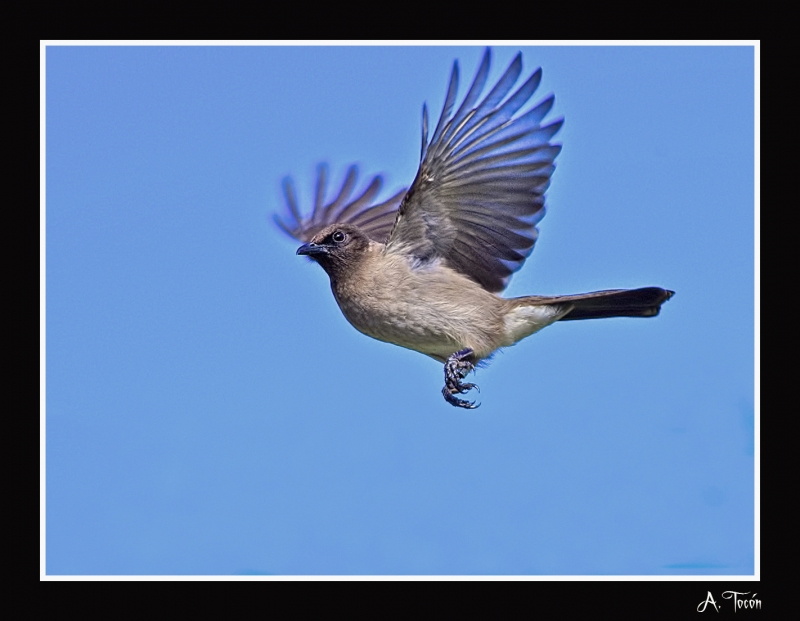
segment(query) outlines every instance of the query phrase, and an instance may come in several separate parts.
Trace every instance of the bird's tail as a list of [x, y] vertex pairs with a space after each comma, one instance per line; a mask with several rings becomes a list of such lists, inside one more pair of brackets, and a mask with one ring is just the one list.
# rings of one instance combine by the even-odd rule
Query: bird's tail
[[555, 296], [528, 296], [512, 299], [513, 304], [520, 307], [543, 306], [561, 308], [565, 311], [558, 319], [562, 321], [614, 317], [652, 317], [659, 313], [661, 305], [673, 296], [675, 292], [656, 287], [647, 287], [631, 290], [608, 290], [575, 295]]

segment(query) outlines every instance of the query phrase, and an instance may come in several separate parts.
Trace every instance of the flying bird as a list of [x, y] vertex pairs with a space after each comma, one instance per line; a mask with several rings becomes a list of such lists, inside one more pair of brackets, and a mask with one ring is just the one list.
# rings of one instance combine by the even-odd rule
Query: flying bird
[[445, 365], [443, 395], [448, 403], [461, 408], [477, 408], [474, 402], [456, 397], [478, 386], [463, 381], [478, 363], [557, 321], [613, 317], [649, 317], [658, 315], [661, 305], [675, 293], [658, 287], [607, 290], [574, 295], [503, 298], [499, 296], [532, 251], [538, 235], [537, 225], [545, 214], [545, 195], [561, 145], [552, 142], [564, 119], [543, 123], [555, 100], [552, 94], [520, 114], [537, 89], [542, 73], [539, 68], [509, 96], [523, 71], [520, 52], [487, 95], [481, 98], [490, 68], [491, 51], [487, 48], [466, 95], [456, 109], [459, 74], [458, 60], [454, 62], [442, 111], [430, 140], [427, 107], [423, 104], [420, 166], [410, 187], [381, 202], [376, 201], [383, 179], [376, 175], [361, 194], [353, 197], [358, 168], [351, 165], [336, 198], [326, 204], [327, 167], [318, 167], [314, 207], [309, 216], [301, 215], [291, 177], [282, 182], [289, 213], [274, 220], [284, 232], [304, 243], [296, 252], [317, 262], [329, 275], [333, 294], [344, 316], [357, 330], [373, 338], [426, 354]]

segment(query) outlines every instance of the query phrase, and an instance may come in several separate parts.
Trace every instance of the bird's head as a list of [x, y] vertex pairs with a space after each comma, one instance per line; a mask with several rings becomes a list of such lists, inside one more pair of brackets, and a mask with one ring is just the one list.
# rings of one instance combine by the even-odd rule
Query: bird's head
[[339, 223], [328, 226], [317, 233], [309, 243], [303, 245], [297, 249], [296, 254], [306, 256], [320, 264], [333, 279], [348, 269], [352, 269], [364, 258], [368, 251], [371, 243], [369, 237], [356, 225]]

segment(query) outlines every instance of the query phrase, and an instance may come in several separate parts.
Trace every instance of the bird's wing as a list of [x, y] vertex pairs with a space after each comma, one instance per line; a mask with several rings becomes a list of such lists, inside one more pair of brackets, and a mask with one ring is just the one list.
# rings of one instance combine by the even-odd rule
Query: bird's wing
[[458, 62], [454, 64], [442, 113], [432, 137], [428, 143], [427, 108], [423, 107], [421, 164], [413, 184], [403, 199], [387, 245], [387, 252], [405, 254], [422, 263], [439, 259], [494, 293], [506, 288], [512, 273], [519, 269], [532, 250], [538, 234], [535, 224], [544, 216], [544, 194], [554, 167], [554, 160], [562, 146], [549, 143], [564, 121], [560, 119], [542, 127], [541, 122], [552, 106], [554, 99], [552, 95], [519, 116], [514, 116], [531, 98], [541, 79], [541, 69], [537, 69], [510, 97], [506, 97], [517, 81], [522, 70], [521, 53], [517, 56], [491, 91], [478, 103], [490, 67], [490, 52], [487, 48], [472, 84], [457, 111], [453, 114], [459, 75]]
[[357, 225], [373, 240], [383, 242], [387, 240], [395, 220], [397, 209], [406, 190], [402, 190], [387, 200], [377, 204], [373, 200], [379, 192], [383, 181], [381, 176], [375, 176], [364, 191], [359, 196], [352, 198], [353, 191], [356, 184], [358, 170], [356, 165], [350, 166], [337, 196], [330, 203], [324, 204], [328, 169], [326, 165], [320, 164], [317, 169], [317, 177], [314, 207], [310, 215], [306, 217], [302, 216], [299, 210], [293, 181], [289, 176], [283, 179], [283, 189], [288, 209], [285, 219], [277, 215], [273, 215], [275, 223], [285, 232], [300, 241], [309, 242], [315, 234], [330, 224], [339, 223], [347, 223]]

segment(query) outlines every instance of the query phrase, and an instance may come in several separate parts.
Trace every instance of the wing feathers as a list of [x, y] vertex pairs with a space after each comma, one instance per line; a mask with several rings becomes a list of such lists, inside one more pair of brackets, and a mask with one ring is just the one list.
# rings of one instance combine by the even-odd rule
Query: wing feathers
[[[447, 147], [448, 141], [452, 142], [453, 136], [460, 135], [468, 135], [479, 128], [487, 131], [485, 127], [475, 126], [479, 124], [483, 125], [489, 121], [493, 115], [500, 112], [502, 108], [491, 113], [487, 116], [484, 111], [494, 108], [505, 96], [512, 87], [520, 75], [522, 66], [521, 54], [518, 54], [506, 72], [496, 85], [476, 109], [471, 111], [462, 124], [457, 118], [447, 123], [451, 131], [447, 132], [443, 138], [441, 148]], [[520, 102], [513, 101], [514, 95], [507, 103], [511, 102], [512, 107], [517, 104], [517, 109], [524, 104], [524, 100]], [[489, 53], [488, 49], [483, 60], [488, 63]], [[533, 94], [532, 89], [528, 97]], [[439, 152], [440, 156], [444, 153]]]
[[542, 127], [541, 122], [554, 105], [552, 94], [516, 118], [541, 83], [541, 70], [537, 69], [514, 91], [522, 70], [521, 54], [517, 55], [486, 96], [480, 99], [488, 76], [491, 54], [486, 50], [469, 89], [454, 114], [458, 77], [458, 65], [454, 64], [443, 109], [431, 141], [421, 149], [423, 156], [415, 181], [401, 203], [400, 212], [387, 244], [387, 251], [411, 255], [416, 263], [440, 258], [453, 268], [472, 278], [489, 291], [500, 291], [505, 287], [511, 274], [519, 268], [530, 253], [537, 237], [536, 224], [544, 215], [544, 197], [560, 147], [550, 142], [564, 122], [559, 119]]
[[375, 176], [359, 196], [351, 200], [358, 176], [358, 168], [354, 165], [349, 167], [339, 191], [334, 199], [326, 205], [325, 199], [328, 171], [323, 163], [317, 167], [314, 207], [310, 215], [304, 218], [300, 213], [294, 185], [290, 177], [283, 179], [283, 188], [289, 214], [285, 221], [275, 214], [274, 219], [279, 228], [297, 240], [307, 242], [311, 240], [315, 234], [330, 224], [339, 223], [350, 223], [359, 226], [371, 239], [381, 242], [386, 241], [396, 218], [396, 213], [406, 190], [402, 190], [383, 202], [374, 204], [374, 200], [380, 191], [383, 181], [381, 176]]
[[430, 144], [435, 144], [439, 141], [442, 132], [445, 128], [445, 122], [453, 107], [458, 86], [459, 74], [459, 70], [458, 61], [454, 61], [445, 102], [443, 108], [443, 113], [441, 115]]
[[[352, 165], [348, 168], [345, 179], [337, 196], [331, 204], [326, 208], [328, 213], [336, 213], [347, 205], [347, 202], [356, 184], [358, 170], [356, 166]], [[315, 203], [315, 213], [323, 211], [322, 205], [324, 201], [324, 197], [319, 197], [319, 201]], [[321, 164], [319, 168], [327, 172], [327, 167]]]

